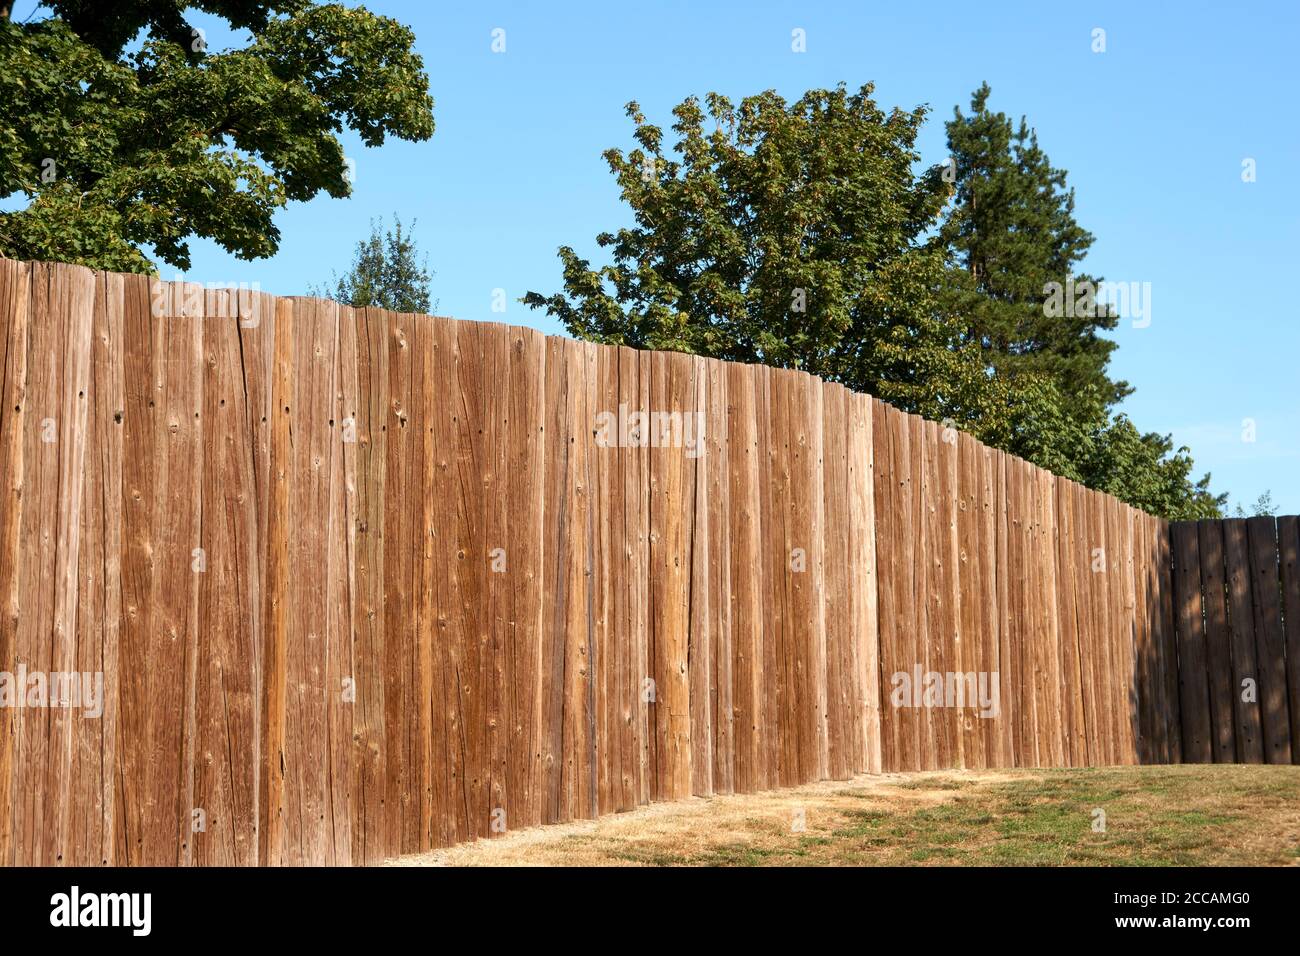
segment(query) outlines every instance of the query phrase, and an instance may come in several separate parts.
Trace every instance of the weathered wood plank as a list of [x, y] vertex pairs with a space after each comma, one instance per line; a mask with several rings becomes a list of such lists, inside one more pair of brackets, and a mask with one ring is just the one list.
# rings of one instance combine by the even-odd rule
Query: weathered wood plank
[[1293, 763], [1300, 763], [1300, 519], [1296, 516], [1278, 517], [1277, 525], [1283, 611], [1291, 753]]
[[535, 330], [512, 328], [507, 379], [510, 384], [508, 487], [510, 508], [508, 517], [509, 543], [505, 543], [512, 619], [508, 677], [511, 696], [508, 770], [510, 781], [507, 825], [511, 830], [541, 823], [539, 760], [542, 689], [541, 670], [543, 629], [541, 584], [544, 574], [545, 457], [547, 449], [545, 429], [545, 338]]
[[729, 363], [725, 368], [727, 396], [727, 471], [730, 514], [728, 604], [731, 616], [734, 790], [746, 794], [762, 788], [765, 782], [765, 742], [770, 733], [766, 729], [763, 675], [763, 648], [767, 622], [764, 616], [765, 570], [762, 519], [762, 487], [760, 475], [766, 476], [765, 464], [760, 457], [759, 434], [766, 427], [760, 423], [756, 399], [756, 367]]
[[848, 392], [847, 397], [847, 449], [849, 578], [845, 583], [848, 590], [848, 628], [854, 699], [852, 717], [852, 750], [851, 771], [878, 773], [882, 770], [882, 753], [879, 612], [879, 580], [877, 567], [875, 496], [875, 401], [868, 396]]
[[[982, 616], [988, 597], [984, 589], [984, 569], [980, 547], [983, 516], [980, 506], [979, 444], [970, 434], [958, 433], [957, 438], [957, 517], [959, 616], [956, 668], [959, 672], [979, 674], [988, 671], [982, 632]], [[982, 724], [977, 699], [973, 702], [967, 701], [958, 714], [962, 766], [969, 768], [987, 767]]]
[[1073, 571], [1075, 559], [1075, 513], [1073, 504], [1074, 486], [1068, 479], [1057, 477], [1054, 481], [1055, 504], [1056, 586], [1058, 625], [1060, 648], [1063, 732], [1064, 738], [1063, 758], [1068, 766], [1087, 766], [1087, 744], [1083, 705], [1084, 699], [1079, 648], [1079, 632]]
[[617, 681], [614, 625], [615, 621], [614, 578], [626, 573], [614, 542], [614, 524], [619, 511], [614, 496], [618, 475], [618, 458], [623, 452], [618, 434], [617, 353], [613, 350], [589, 346], [588, 402], [592, 421], [591, 435], [594, 443], [590, 457], [593, 517], [589, 538], [591, 543], [589, 587], [591, 631], [590, 648], [593, 679], [590, 692], [594, 699], [594, 745], [596, 762], [596, 807], [598, 815], [613, 812], [617, 806], [615, 791], [619, 773], [620, 749], [615, 692]]
[[[1243, 763], [1264, 763], [1264, 750], [1261, 705], [1259, 693], [1259, 667], [1256, 654], [1256, 641], [1250, 566], [1250, 552], [1245, 521], [1225, 520], [1222, 525], [1233, 665], [1233, 702], [1236, 732], [1235, 736], [1237, 760]], [[1246, 694], [1247, 680], [1253, 687], [1253, 693]], [[1185, 756], [1186, 744], [1184, 739], [1183, 750]], [[1180, 706], [1187, 705], [1180, 700]]]
[[849, 576], [856, 571], [850, 552], [850, 510], [851, 493], [847, 447], [849, 436], [849, 395], [842, 386], [824, 383], [822, 405], [824, 423], [822, 457], [823, 480], [820, 492], [822, 499], [823, 552], [822, 556], [826, 707], [828, 774], [832, 779], [847, 779], [855, 771], [854, 734], [855, 668], [853, 652], [855, 637], [850, 616], [849, 596], [852, 583]]
[[[468, 410], [452, 387], [460, 374], [457, 322], [434, 317], [419, 331], [429, 354], [420, 362], [421, 372], [432, 386], [413, 394], [410, 412], [418, 423], [418, 432], [409, 434], [418, 458], [408, 476], [391, 476], [409, 482], [418, 479], [425, 490], [420, 509], [413, 516], [416, 538], [411, 538], [411, 524], [386, 529], [387, 561], [400, 568], [408, 552], [414, 552], [419, 565], [414, 571], [420, 589], [409, 634], [407, 650], [397, 649], [397, 653], [412, 656], [417, 680], [414, 703], [404, 705], [400, 684], [384, 697], [392, 720], [399, 720], [398, 707], [413, 706], [421, 751], [427, 746], [432, 751], [421, 769], [420, 824], [430, 830], [430, 842], [447, 845], [474, 837], [480, 814], [472, 801], [469, 729], [472, 720], [465, 688], [476, 687], [469, 630], [479, 616], [465, 611], [461, 566], [468, 561], [465, 494], [460, 423]], [[388, 412], [390, 440], [402, 440], [406, 430]]]
[[819, 487], [815, 465], [815, 424], [809, 376], [798, 372], [784, 374], [789, 421], [789, 493], [783, 502], [788, 511], [790, 526], [789, 543], [792, 556], [789, 580], [791, 605], [786, 645], [789, 686], [793, 692], [787, 698], [789, 720], [793, 729], [792, 782], [803, 783], [817, 779], [820, 756], [822, 714], [819, 710], [819, 662], [817, 644], [818, 593], [821, 585], [813, 501]]
[[872, 499], [875, 517], [874, 538], [878, 597], [878, 633], [879, 665], [878, 694], [880, 701], [881, 769], [886, 772], [901, 769], [902, 729], [900, 710], [894, 703], [892, 676], [897, 669], [899, 615], [897, 609], [897, 582], [900, 575], [899, 552], [894, 543], [900, 518], [899, 497], [899, 480], [896, 469], [894, 448], [897, 411], [874, 397], [871, 401], [871, 447], [874, 466], [872, 474]]
[[1033, 524], [1028, 513], [1027, 464], [1009, 455], [1006, 462], [1007, 478], [1007, 554], [1005, 566], [1008, 570], [1008, 605], [1010, 632], [1009, 690], [1015, 702], [1012, 732], [1016, 766], [1038, 766], [1036, 687], [1033, 677], [1033, 656], [1034, 646], [1030, 629], [1031, 614], [1029, 591], [1031, 583], [1030, 546]]
[[1204, 615], [1211, 726], [1211, 747], [1214, 763], [1232, 763], [1235, 759], [1235, 748], [1231, 648], [1227, 617], [1227, 596], [1224, 576], [1222, 522], [1215, 520], [1197, 521], [1198, 553]]
[[[77, 672], [103, 675], [98, 697], [99, 717], [82, 716], [72, 772], [82, 785], [71, 811], [81, 826], [74, 831], [71, 861], [83, 865], [113, 865], [118, 861], [119, 737], [119, 657], [121, 601], [123, 435], [124, 383], [123, 323], [124, 277], [109, 273], [96, 274], [88, 421], [79, 570]], [[6, 669], [0, 651], [0, 669]], [[6, 400], [0, 387], [0, 402]], [[0, 771], [0, 782], [8, 777]]]
[[928, 420], [924, 425], [925, 496], [926, 537], [929, 547], [927, 570], [928, 617], [927, 670], [941, 675], [943, 699], [930, 709], [934, 766], [955, 767], [961, 765], [959, 710], [949, 703], [949, 693], [955, 689], [957, 666], [959, 607], [957, 570], [958, 554], [956, 518], [957, 510], [957, 430]]
[[[91, 433], [88, 428], [92, 366], [92, 329], [95, 312], [95, 276], [83, 267], [54, 266], [51, 286], [58, 289], [56, 316], [61, 326], [57, 347], [62, 368], [57, 408], [58, 491], [54, 546], [53, 615], [50, 637], [53, 674], [49, 677], [50, 709], [46, 800], [54, 805], [46, 809], [46, 843], [42, 858], [60, 864], [85, 859], [77, 842], [73, 817], [73, 804], [94, 806], [102, 792], [95, 770], [95, 728], [100, 718], [89, 717], [85, 699], [73, 691], [67, 698], [71, 706], [63, 705], [70, 688], [64, 677], [58, 681], [64, 686], [55, 691], [56, 675], [75, 675], [80, 691], [86, 688], [80, 674], [101, 672], [97, 649], [82, 646], [92, 639], [77, 629], [82, 511], [85, 504], [85, 468]], [[83, 726], [87, 732], [87, 762], [78, 761]], [[79, 765], [89, 768], [83, 787], [75, 774]], [[82, 657], [89, 657], [87, 669], [79, 666]]]
[[[23, 410], [26, 403], [28, 346], [31, 318], [31, 265], [0, 258], [0, 670], [13, 675], [18, 670], [18, 630], [22, 614], [21, 569], [20, 563], [24, 500], [23, 487], [26, 420]], [[15, 788], [15, 765], [20, 716], [19, 708], [7, 708], [0, 712], [0, 866], [14, 866], [19, 852], [19, 804]]]
[[1175, 573], [1174, 585], [1178, 635], [1178, 662], [1180, 685], [1183, 757], [1186, 762], [1206, 763], [1212, 761], [1212, 740], [1209, 707], [1209, 690], [1206, 662], [1199, 561], [1199, 544], [1194, 522], [1176, 522], [1172, 526]]
[[694, 363], [690, 357], [674, 353], [654, 358], [650, 397], [653, 421], [651, 439], [651, 536], [652, 614], [657, 752], [655, 798], [665, 800], [687, 797], [692, 793], [691, 762], [690, 686], [688, 658], [690, 617], [691, 519], [694, 512], [694, 461], [666, 435], [663, 416], [682, 415], [694, 406]]
[[355, 440], [356, 472], [356, 502], [352, 620], [355, 704], [353, 710], [354, 751], [351, 764], [353, 801], [352, 860], [361, 865], [381, 862], [387, 852], [384, 824], [386, 806], [385, 657], [384, 530], [387, 463], [389, 360], [386, 322], [382, 313], [369, 308], [343, 311], [342, 321], [353, 323], [355, 348], [356, 405], [352, 421], [343, 420]]
[[826, 539], [824, 488], [825, 413], [823, 383], [813, 376], [801, 374], [801, 392], [807, 411], [807, 482], [802, 498], [807, 501], [810, 512], [808, 524], [809, 560], [807, 628], [809, 645], [807, 671], [809, 687], [808, 696], [812, 718], [810, 749], [803, 773], [808, 781], [827, 779], [829, 773], [828, 674], [825, 609], [827, 594], [825, 543]]
[[986, 674], [989, 707], [981, 709], [979, 716], [981, 741], [977, 749], [982, 755], [979, 767], [1009, 766], [1009, 755], [1001, 730], [1006, 690], [1002, 683], [1000, 588], [1004, 574], [997, 563], [1001, 497], [1000, 460], [998, 452], [974, 442], [976, 495], [973, 503], [977, 510], [973, 557], [980, 569], [979, 587], [974, 604], [978, 614], [977, 626], [981, 660]]
[[1010, 546], [1010, 494], [1008, 456], [1000, 450], [994, 450], [990, 470], [993, 503], [993, 552], [998, 573], [996, 583], [996, 612], [1000, 701], [999, 716], [992, 721], [996, 743], [994, 750], [999, 756], [994, 766], [1012, 767], [1017, 765], [1015, 730], [1019, 705], [1013, 676], [1016, 650], [1012, 642], [1011, 605], [1009, 550]]
[[[731, 592], [732, 562], [732, 537], [731, 465], [729, 374], [726, 363], [710, 360], [707, 364], [707, 430], [704, 446], [707, 462], [696, 467], [706, 475], [704, 497], [709, 525], [708, 576], [710, 647], [710, 670], [709, 693], [712, 740], [713, 791], [722, 794], [736, 792], [736, 719], [734, 663], [735, 658]], [[745, 572], [752, 573], [752, 565]]]
[[257, 747], [254, 627], [249, 625], [257, 618], [258, 538], [254, 468], [248, 423], [237, 303], [231, 293], [211, 290], [206, 293], [206, 317], [202, 323], [202, 387], [203, 459], [201, 489], [200, 567], [196, 574], [199, 603], [194, 662], [196, 726], [192, 807], [204, 811], [206, 830], [192, 833], [193, 861], [200, 865], [249, 865], [257, 860], [254, 775]]
[[1247, 533], [1249, 544], [1257, 660], [1259, 664], [1259, 700], [1262, 712], [1264, 759], [1269, 764], [1291, 764], [1290, 726], [1288, 712], [1284, 639], [1281, 620], [1281, 604], [1276, 521], [1271, 515], [1246, 519]]
[[709, 403], [707, 366], [704, 359], [695, 356], [691, 364], [691, 384], [685, 396], [681, 414], [683, 447], [680, 452], [686, 473], [683, 481], [692, 482], [689, 538], [690, 555], [689, 576], [688, 648], [687, 652], [690, 735], [691, 792], [699, 797], [713, 794], [714, 776], [714, 743], [711, 687], [713, 683], [713, 635], [709, 569], [713, 531], [710, 520], [707, 448]]

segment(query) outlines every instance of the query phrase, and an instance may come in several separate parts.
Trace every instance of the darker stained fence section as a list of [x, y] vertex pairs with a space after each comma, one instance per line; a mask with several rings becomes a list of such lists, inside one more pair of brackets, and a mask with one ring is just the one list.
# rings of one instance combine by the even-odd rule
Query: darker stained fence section
[[1191, 762], [1288, 764], [1300, 760], [1300, 519], [1294, 516], [1265, 517], [1172, 523], [1171, 528], [1178, 653], [1178, 677], [1183, 761]]
[[[0, 864], [360, 865], [538, 824], [581, 819], [692, 795], [743, 793], [885, 770], [1293, 759], [1297, 682], [1296, 518], [1174, 526], [941, 426], [800, 372], [583, 343], [502, 324], [466, 322], [0, 259]], [[28, 694], [31, 679], [61, 682], [45, 705]], [[1253, 701], [1235, 691], [1247, 677], [1259, 690]]]

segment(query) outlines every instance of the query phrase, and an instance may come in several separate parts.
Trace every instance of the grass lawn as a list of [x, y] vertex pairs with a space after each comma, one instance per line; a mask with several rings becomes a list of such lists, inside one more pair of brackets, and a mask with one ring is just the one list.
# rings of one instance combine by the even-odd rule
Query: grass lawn
[[[1092, 865], [1300, 865], [1300, 767], [1218, 765], [1054, 770], [970, 771], [860, 777], [790, 790], [660, 804], [595, 820], [521, 830], [493, 839], [393, 861], [397, 865], [653, 865], [657, 866]], [[1098, 810], [1104, 811], [1105, 832], [1093, 830]]]

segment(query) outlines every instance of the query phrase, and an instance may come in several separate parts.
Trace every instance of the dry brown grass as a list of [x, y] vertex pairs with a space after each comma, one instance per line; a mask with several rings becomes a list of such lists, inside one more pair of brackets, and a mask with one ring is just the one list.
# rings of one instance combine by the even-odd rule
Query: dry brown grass
[[[1290, 865], [1300, 864], [1300, 767], [1197, 766], [889, 774], [757, 794], [725, 796], [654, 805], [600, 819], [521, 830], [492, 839], [392, 861], [393, 865], [503, 866], [792, 865]], [[1105, 811], [1106, 832], [1093, 831], [1094, 809]], [[804, 830], [795, 826], [801, 810]]]

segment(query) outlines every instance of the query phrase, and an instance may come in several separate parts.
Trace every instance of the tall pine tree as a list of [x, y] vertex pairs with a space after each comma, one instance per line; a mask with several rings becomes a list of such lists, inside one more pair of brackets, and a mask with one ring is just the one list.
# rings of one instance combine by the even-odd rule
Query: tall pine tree
[[1098, 334], [1115, 327], [1119, 318], [1101, 302], [1063, 310], [1049, 307], [1049, 289], [1100, 285], [1100, 280], [1076, 271], [1094, 239], [1075, 219], [1073, 191], [1066, 186], [1066, 171], [1053, 167], [1023, 117], [1017, 127], [1006, 115], [988, 110], [990, 89], [986, 83], [972, 95], [970, 115], [955, 109], [953, 120], [946, 125], [955, 200], [939, 231], [951, 265], [941, 298], [1009, 390], [1005, 413], [982, 421], [976, 431], [984, 441], [1151, 512], [1175, 520], [1217, 517], [1227, 498], [1209, 491], [1210, 475], [1191, 480], [1192, 461], [1188, 448], [1174, 448], [1170, 436], [1143, 432], [1113, 407], [1133, 389], [1107, 375], [1108, 360], [1116, 344]]
[[969, 116], [954, 108], [954, 117], [946, 126], [956, 197], [940, 232], [955, 268], [950, 278], [947, 303], [953, 315], [962, 317], [972, 339], [984, 349], [991, 365], [1012, 381], [1026, 373], [1044, 373], [1067, 396], [1094, 389], [1108, 408], [1131, 391], [1126, 383], [1111, 381], [1106, 370], [1115, 343], [1099, 336], [1098, 331], [1114, 328], [1118, 319], [1103, 304], [1061, 315], [1044, 306], [1049, 285], [1101, 281], [1074, 271], [1094, 240], [1074, 219], [1074, 194], [1066, 185], [1066, 171], [1054, 167], [1023, 118], [1017, 127], [1005, 114], [988, 109], [990, 87], [984, 83], [972, 96]]

